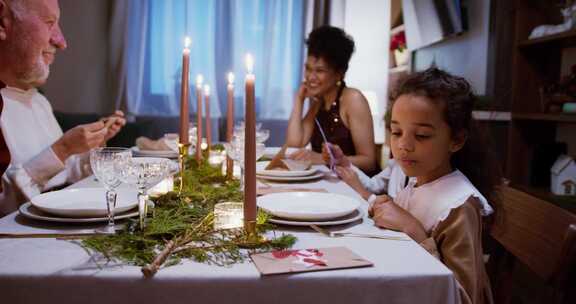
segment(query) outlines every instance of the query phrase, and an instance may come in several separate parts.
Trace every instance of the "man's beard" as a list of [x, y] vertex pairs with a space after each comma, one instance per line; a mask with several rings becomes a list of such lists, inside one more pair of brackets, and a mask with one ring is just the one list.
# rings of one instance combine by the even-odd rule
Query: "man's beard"
[[21, 82], [31, 85], [33, 87], [35, 87], [45, 83], [49, 75], [49, 66], [44, 61], [43, 56], [38, 56], [36, 61], [33, 67], [22, 72], [19, 78]]

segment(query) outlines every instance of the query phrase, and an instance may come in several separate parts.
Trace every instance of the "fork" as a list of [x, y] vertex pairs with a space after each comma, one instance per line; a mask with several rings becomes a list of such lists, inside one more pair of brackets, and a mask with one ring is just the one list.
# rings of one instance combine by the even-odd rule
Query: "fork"
[[410, 239], [404, 237], [386, 236], [370, 234], [359, 233], [347, 232], [331, 232], [311, 223], [310, 228], [328, 237], [334, 238], [343, 237], [359, 237], [363, 238], [384, 239], [389, 240], [406, 241], [410, 241]]

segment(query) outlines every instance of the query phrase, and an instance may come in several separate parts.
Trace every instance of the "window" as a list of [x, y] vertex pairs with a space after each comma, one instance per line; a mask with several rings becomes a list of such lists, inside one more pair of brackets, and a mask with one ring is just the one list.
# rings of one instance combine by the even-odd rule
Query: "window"
[[[243, 77], [245, 73], [244, 58], [246, 53], [252, 53], [255, 59], [257, 114], [259, 119], [287, 119], [292, 106], [292, 99], [302, 77], [302, 58], [304, 43], [304, 0], [234, 0], [228, 1], [219, 0], [192, 1], [173, 1], [149, 1], [146, 28], [132, 30], [146, 31], [145, 51], [141, 52], [143, 60], [142, 100], [131, 111], [138, 115], [178, 115], [179, 104], [183, 38], [188, 35], [192, 40], [190, 63], [190, 84], [191, 100], [195, 100], [195, 80], [197, 74], [203, 74], [205, 83], [211, 86], [211, 117], [218, 117], [225, 114], [226, 94], [226, 76], [229, 71], [233, 71], [236, 77], [235, 87], [236, 117], [243, 115]], [[191, 102], [190, 108], [192, 113], [196, 108], [196, 102]]]

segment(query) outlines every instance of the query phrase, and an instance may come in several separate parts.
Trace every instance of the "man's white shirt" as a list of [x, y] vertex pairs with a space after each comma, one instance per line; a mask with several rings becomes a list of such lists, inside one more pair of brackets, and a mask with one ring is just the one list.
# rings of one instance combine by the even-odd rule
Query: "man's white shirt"
[[4, 101], [4, 107], [0, 120], [1, 129], [11, 156], [11, 163], [2, 177], [3, 191], [0, 195], [0, 217], [18, 209], [19, 205], [29, 200], [34, 196], [50, 188], [77, 181], [91, 173], [88, 153], [71, 156], [63, 163], [52, 150], [51, 145], [64, 134], [53, 113], [51, 105], [35, 88], [26, 91], [11, 87], [7, 87], [0, 90]]

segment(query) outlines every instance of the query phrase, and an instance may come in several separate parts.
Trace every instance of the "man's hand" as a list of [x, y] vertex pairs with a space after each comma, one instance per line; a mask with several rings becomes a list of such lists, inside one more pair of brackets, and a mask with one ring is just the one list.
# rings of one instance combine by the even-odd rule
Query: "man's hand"
[[104, 122], [106, 129], [107, 127], [107, 132], [105, 138], [106, 143], [109, 139], [110, 139], [114, 137], [122, 128], [126, 123], [126, 120], [122, 111], [118, 110], [115, 113], [107, 117], [100, 119]]
[[98, 121], [96, 122], [77, 126], [64, 133], [52, 146], [54, 152], [62, 162], [65, 162], [67, 158], [74, 154], [84, 153], [105, 143], [106, 134], [108, 133], [108, 129], [102, 121]]

